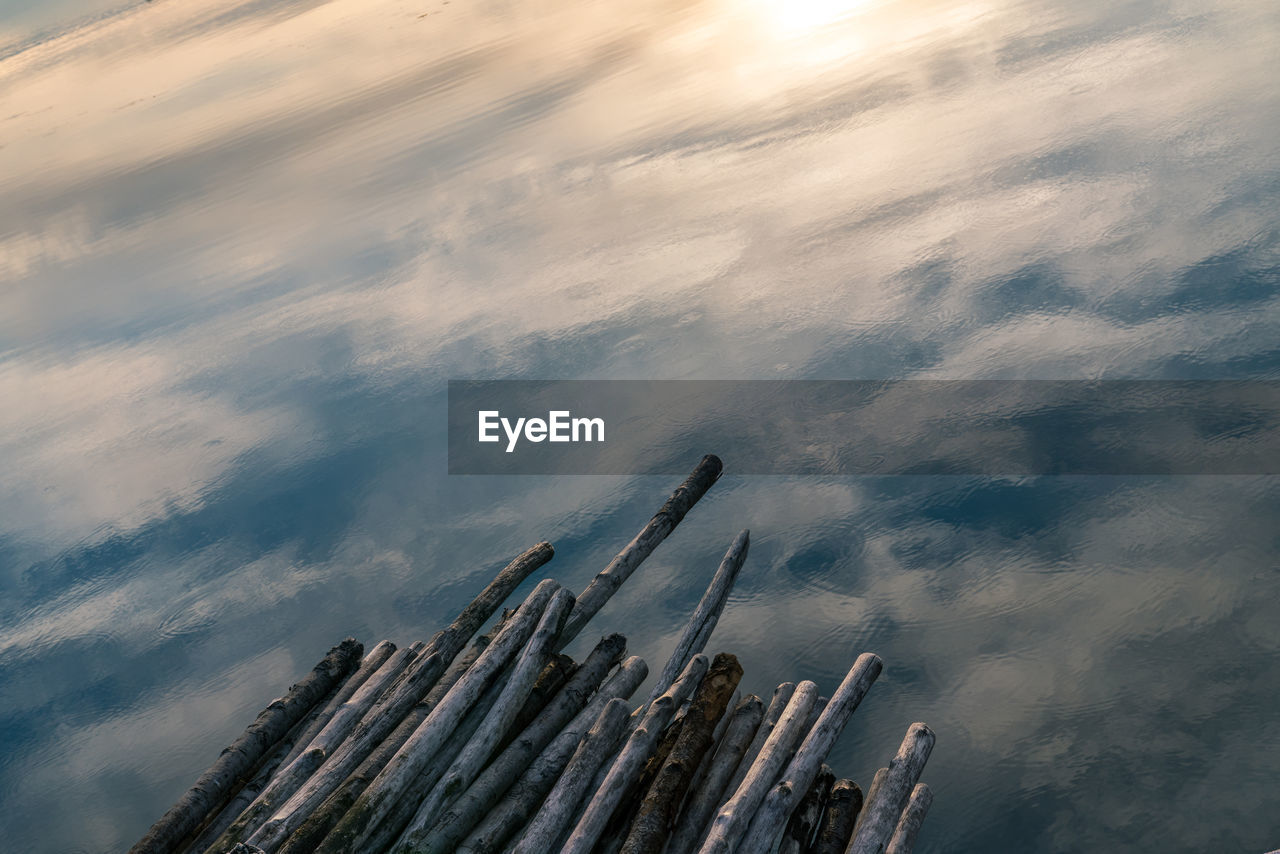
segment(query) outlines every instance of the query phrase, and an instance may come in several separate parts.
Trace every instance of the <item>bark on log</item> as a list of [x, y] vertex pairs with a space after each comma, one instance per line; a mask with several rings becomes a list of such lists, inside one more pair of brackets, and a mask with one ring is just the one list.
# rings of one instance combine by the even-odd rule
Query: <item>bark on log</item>
[[246, 778], [275, 744], [345, 677], [357, 666], [364, 647], [353, 639], [348, 639], [332, 649], [316, 667], [282, 697], [269, 704], [239, 738], [223, 751], [220, 756], [130, 850], [130, 854], [168, 854], [203, 821], [231, 798], [237, 781]]
[[732, 797], [716, 814], [701, 849], [701, 854], [727, 854], [736, 850], [747, 829], [748, 825], [796, 744], [801, 738], [817, 695], [816, 685], [809, 681], [801, 681], [796, 687], [779, 721], [769, 735], [743, 781]]
[[661, 854], [694, 775], [713, 740], [713, 736], [742, 677], [742, 667], [734, 656], [721, 652], [712, 662], [705, 678], [694, 693], [679, 736], [640, 805], [640, 809], [622, 846], [623, 854]]
[[278, 849], [288, 835], [298, 828], [343, 782], [427, 693], [468, 641], [515, 588], [535, 570], [551, 559], [554, 549], [544, 541], [521, 554], [505, 567], [447, 628], [436, 634], [411, 665], [409, 674], [390, 696], [378, 702], [347, 741], [322, 767], [249, 841], [272, 854]]
[[728, 549], [694, 611], [666, 664], [660, 674], [646, 702], [650, 702], [665, 691], [682, 671], [692, 656], [702, 652], [717, 622], [748, 552], [749, 544], [749, 530], [742, 530]]
[[927, 760], [935, 741], [935, 735], [927, 725], [918, 722], [911, 724], [897, 753], [891, 762], [881, 784], [869, 793], [863, 812], [848, 849], [848, 854], [883, 854], [894, 831], [899, 818]]
[[578, 808], [598, 768], [611, 759], [624, 731], [629, 714], [627, 701], [615, 697], [605, 705], [597, 719], [571, 758], [554, 786], [512, 850], [514, 854], [543, 854], [556, 850]]
[[461, 839], [487, 850], [498, 850], [525, 823], [558, 776], [582, 737], [610, 698], [629, 697], [648, 674], [644, 661], [634, 656], [623, 662], [619, 669], [596, 690], [611, 665], [624, 653], [625, 639], [615, 634], [603, 639], [545, 711], [498, 756], [463, 795], [440, 818], [434, 827], [419, 839], [408, 833], [396, 846], [410, 850], [443, 854], [454, 851]]
[[325, 840], [319, 850], [328, 854], [357, 850], [365, 835], [386, 818], [410, 784], [432, 761], [445, 742], [483, 693], [500, 675], [533, 634], [550, 602], [562, 588], [554, 580], [544, 579], [521, 605], [512, 619], [396, 753]]
[[863, 803], [863, 794], [860, 788], [853, 780], [842, 779], [835, 782], [831, 788], [831, 792], [823, 809], [822, 819], [810, 854], [843, 854], [851, 838], [855, 823]]
[[[640, 772], [626, 789], [621, 797], [594, 850], [596, 854], [618, 854], [644, 797], [670, 753], [682, 731], [685, 720], [684, 712], [677, 712], [675, 718], [664, 730], [655, 747], [646, 759]], [[594, 781], [596, 789], [603, 780]]]
[[[530, 696], [535, 683], [552, 652], [552, 648], [572, 607], [575, 598], [561, 587], [554, 595], [508, 676], [502, 693], [474, 736], [429, 792], [407, 824], [385, 828], [391, 835], [388, 842], [399, 836], [401, 832], [426, 832], [433, 826], [437, 816], [468, 788], [498, 748], [521, 709]], [[352, 850], [370, 851], [374, 848], [355, 846]]]
[[561, 639], [561, 650], [574, 639], [590, 619], [598, 612], [634, 571], [675, 528], [693, 506], [719, 477], [722, 471], [722, 462], [713, 455], [706, 455], [698, 464], [693, 471], [645, 526], [610, 562], [579, 595]]
[[795, 811], [800, 799], [811, 787], [820, 767], [850, 718], [882, 670], [882, 660], [874, 653], [865, 653], [859, 656], [791, 759], [780, 781], [770, 788], [762, 805], [751, 820], [749, 829], [738, 849], [744, 854], [772, 851], [790, 815]]
[[776, 687], [761, 722], [737, 767], [734, 771], [725, 790], [726, 799], [735, 793], [743, 781], [766, 741], [776, 726], [792, 697], [796, 688], [795, 682], [784, 682]]
[[906, 807], [902, 813], [886, 850], [886, 854], [911, 854], [921, 826], [933, 801], [933, 793], [926, 783], [918, 783], [913, 789]]
[[777, 854], [807, 854], [816, 836], [818, 827], [821, 821], [822, 811], [834, 782], [834, 774], [830, 767], [823, 763], [812, 784], [787, 822]]
[[336, 712], [320, 732], [308, 743], [291, 763], [279, 770], [264, 790], [246, 810], [237, 818], [211, 847], [216, 852], [225, 851], [236, 843], [247, 839], [286, 801], [301, 787], [352, 731], [387, 687], [407, 666], [415, 655], [409, 647], [393, 652]]
[[383, 740], [358, 767], [285, 841], [277, 854], [310, 854], [314, 851], [401, 746], [498, 634], [515, 613], [513, 609], [506, 609], [490, 629], [475, 638], [465, 651], [458, 656], [423, 699], [414, 706], [392, 733]]
[[568, 682], [577, 671], [578, 665], [571, 657], [562, 653], [556, 653], [550, 659], [535, 683], [529, 699], [521, 709], [499, 747], [499, 752], [505, 749], [520, 733], [524, 732], [533, 721]]
[[696, 655], [689, 663], [685, 670], [668, 691], [651, 703], [640, 724], [628, 739], [611, 765], [602, 786], [595, 792], [574, 829], [568, 838], [561, 854], [589, 854], [600, 837], [626, 789], [642, 770], [644, 763], [676, 710], [693, 691], [706, 672], [709, 663], [704, 655]]
[[764, 703], [756, 695], [748, 695], [735, 708], [726, 732], [707, 769], [706, 775], [692, 788], [667, 847], [668, 854], [691, 854], [698, 849], [709, 820], [726, 798], [726, 790], [731, 777], [739, 765], [759, 726], [764, 714]]

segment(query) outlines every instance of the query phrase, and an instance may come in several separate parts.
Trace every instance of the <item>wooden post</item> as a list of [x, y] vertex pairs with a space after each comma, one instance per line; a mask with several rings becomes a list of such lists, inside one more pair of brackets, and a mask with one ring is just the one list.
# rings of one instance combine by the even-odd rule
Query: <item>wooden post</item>
[[518, 585], [534, 571], [552, 558], [554, 551], [549, 543], [542, 542], [521, 554], [505, 567], [447, 628], [436, 634], [411, 665], [408, 674], [392, 694], [377, 703], [341, 748], [261, 827], [250, 841], [270, 854], [274, 854], [288, 835], [298, 828], [404, 718], [415, 704], [426, 694], [467, 642]]
[[269, 704], [239, 738], [223, 751], [219, 757], [177, 801], [130, 850], [129, 854], [169, 854], [208, 816], [223, 806], [233, 794], [236, 782], [247, 777], [274, 745], [344, 678], [358, 665], [364, 647], [353, 639], [348, 639], [332, 649], [314, 669], [283, 696]]
[[764, 707], [762, 700], [754, 695], [748, 695], [736, 707], [720, 745], [708, 766], [705, 776], [692, 787], [667, 847], [668, 854], [692, 854], [699, 846], [709, 819], [723, 802], [729, 780], [741, 761], [763, 717]]
[[512, 850], [514, 854], [545, 854], [556, 849], [599, 767], [612, 759], [616, 746], [623, 734], [629, 714], [626, 700], [614, 698], [607, 703], [568, 763], [554, 786]]
[[715, 657], [706, 676], [695, 691], [679, 735], [646, 794], [622, 846], [622, 854], [661, 854], [694, 775], [713, 740], [713, 732], [725, 714], [726, 708], [742, 676], [742, 668], [734, 656], [722, 653]]
[[684, 668], [692, 656], [703, 651], [723, 609], [749, 548], [749, 531], [744, 530], [739, 533], [724, 556], [706, 590], [701, 598], [666, 664], [657, 679], [646, 702], [650, 702], [665, 691]]
[[829, 766], [823, 764], [809, 789], [788, 821], [777, 854], [807, 854], [816, 835], [825, 802], [828, 797], [834, 781], [834, 774]]
[[393, 849], [445, 853], [471, 846], [477, 850], [498, 851], [537, 808], [604, 705], [613, 697], [629, 697], [648, 674], [644, 661], [637, 657], [631, 657], [590, 696], [605, 672], [597, 663], [619, 653], [620, 634], [604, 638], [545, 712], [501, 753], [425, 835], [405, 834]]
[[535, 683], [529, 699], [521, 709], [500, 745], [499, 751], [503, 750], [521, 733], [525, 730], [568, 682], [577, 671], [578, 665], [571, 657], [562, 653], [555, 653], [546, 664]]
[[918, 834], [933, 799], [933, 793], [926, 783], [918, 783], [913, 789], [907, 804], [900, 817], [886, 850], [886, 854], [911, 854]]
[[722, 462], [713, 455], [706, 455], [698, 464], [693, 471], [645, 526], [610, 562], [579, 595], [561, 639], [561, 650], [574, 639], [590, 619], [598, 612], [634, 571], [675, 528], [693, 506], [719, 477], [722, 471]]
[[651, 703], [640, 724], [628, 739], [610, 767], [600, 788], [595, 792], [574, 829], [568, 838], [561, 854], [589, 854], [604, 830], [625, 791], [640, 772], [648, 756], [677, 709], [692, 692], [707, 671], [708, 663], [705, 656], [697, 655], [692, 659], [679, 679], [662, 695]]
[[897, 753], [891, 762], [881, 784], [870, 792], [848, 850], [848, 854], [883, 854], [903, 810], [926, 762], [935, 742], [935, 735], [929, 727], [922, 723], [912, 723]]
[[872, 652], [860, 655], [788, 764], [781, 780], [769, 790], [762, 805], [751, 820], [750, 827], [739, 849], [745, 854], [772, 850], [789, 817], [795, 810], [800, 799], [809, 789], [827, 755], [846, 724], [883, 668], [881, 659]]
[[811, 854], [843, 854], [850, 840], [856, 820], [863, 802], [863, 794], [860, 788], [853, 780], [841, 779], [834, 783], [827, 801], [823, 809], [823, 813]]
[[738, 789], [766, 741], [776, 726], [793, 695], [796, 688], [795, 682], [784, 682], [777, 686], [765, 711], [763, 718], [724, 791], [727, 796], [732, 796]]
[[562, 589], [553, 579], [543, 579], [521, 606], [512, 619], [396, 753], [329, 835], [319, 850], [327, 854], [355, 850], [368, 831], [374, 829], [385, 819], [408, 786], [430, 763], [449, 736], [484, 692], [497, 678], [530, 638], [555, 594]]
[[735, 851], [753, 816], [800, 738], [817, 696], [817, 687], [813, 682], [805, 680], [798, 684], [779, 721], [769, 735], [739, 788], [715, 816], [701, 849], [701, 854], [729, 854]]

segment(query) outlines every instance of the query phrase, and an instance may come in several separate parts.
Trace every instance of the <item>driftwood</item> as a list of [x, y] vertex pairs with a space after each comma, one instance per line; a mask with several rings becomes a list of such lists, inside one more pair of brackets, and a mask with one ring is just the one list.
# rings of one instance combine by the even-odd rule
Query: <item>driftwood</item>
[[817, 687], [813, 682], [805, 680], [797, 685], [782, 715], [762, 746], [759, 754], [736, 791], [715, 816], [700, 851], [704, 854], [724, 854], [735, 851], [756, 811], [802, 735], [817, 695]]
[[411, 648], [394, 651], [335, 713], [319, 733], [301, 750], [293, 761], [278, 771], [258, 797], [229, 827], [211, 847], [216, 852], [223, 851], [240, 841], [247, 839], [290, 797], [301, 787], [352, 731], [386, 688], [405, 668], [414, 656]]
[[575, 607], [564, 630], [560, 645], [562, 649], [577, 636], [589, 620], [598, 612], [634, 571], [675, 528], [693, 506], [719, 477], [722, 471], [722, 462], [713, 455], [706, 455], [639, 533], [626, 545], [577, 597]]
[[[614, 635], [603, 640], [545, 712], [496, 759], [425, 835], [404, 834], [394, 850], [409, 850], [442, 854], [456, 850], [500, 851], [509, 838], [522, 828], [555, 782], [580, 741], [608, 701], [615, 697], [628, 698], [648, 674], [642, 659], [634, 656], [623, 662], [616, 672], [591, 696], [604, 670], [596, 676], [595, 661], [613, 657], [620, 635]], [[608, 645], [607, 655], [598, 653]]]
[[795, 682], [784, 682], [776, 687], [760, 724], [725, 789], [725, 794], [731, 796], [740, 786], [765, 743], [780, 719], [792, 697], [796, 688]]
[[556, 783], [512, 850], [514, 854], [545, 854], [556, 849], [599, 767], [611, 760], [617, 745], [624, 732], [629, 713], [626, 700], [615, 698], [607, 703], [571, 758]]
[[749, 546], [749, 532], [743, 529], [730, 546], [706, 590], [701, 598], [666, 664], [661, 672], [646, 702], [650, 702], [665, 691], [682, 671], [692, 656], [702, 652], [723, 610], [725, 603], [747, 554]]
[[834, 782], [834, 771], [824, 763], [787, 824], [777, 854], [807, 854], [816, 835], [818, 826], [821, 820], [823, 808]]
[[554, 551], [549, 543], [542, 542], [521, 554], [505, 567], [447, 628], [436, 634], [414, 661], [407, 676], [390, 696], [379, 702], [347, 741], [297, 793], [248, 841], [273, 854], [289, 834], [299, 827], [400, 722], [410, 710], [428, 691], [469, 640], [515, 588], [534, 571], [552, 558]]
[[[696, 772], [713, 741], [713, 733], [721, 720], [742, 676], [742, 668], [734, 656], [722, 653], [715, 657], [706, 675], [695, 692], [678, 737], [644, 797], [622, 848], [623, 854], [661, 854], [678, 812]], [[745, 544], [745, 531], [740, 540]]]
[[539, 583], [499, 634], [396, 753], [334, 829], [319, 850], [327, 854], [358, 849], [365, 835], [387, 817], [412, 781], [427, 768], [445, 742], [488, 687], [496, 680], [533, 634], [550, 602], [562, 589], [554, 580], [546, 579]]
[[528, 700], [521, 709], [499, 746], [499, 752], [504, 749], [521, 733], [526, 729], [576, 673], [578, 665], [571, 657], [562, 653], [555, 653], [546, 664], [534, 685]]
[[357, 768], [287, 839], [277, 854], [310, 854], [318, 848], [326, 837], [386, 764], [444, 696], [470, 667], [515, 614], [514, 609], [506, 609], [491, 628], [475, 638], [463, 653], [458, 656], [423, 699], [414, 706], [395, 729], [360, 764]]
[[912, 723], [897, 753], [891, 762], [879, 787], [873, 783], [849, 847], [848, 854], [882, 854], [886, 847], [932, 749], [936, 737], [931, 729], [923, 723]]
[[863, 794], [860, 788], [854, 781], [847, 779], [840, 779], [833, 784], [826, 802], [823, 808], [821, 821], [810, 854], [843, 854], [852, 835], [854, 825], [863, 803]]
[[[552, 652], [552, 648], [573, 604], [573, 596], [561, 587], [546, 607], [536, 628], [506, 679], [501, 695], [475, 734], [423, 800], [407, 825], [385, 828], [393, 840], [406, 830], [424, 832], [430, 829], [440, 811], [465, 791], [493, 755], [528, 698], [537, 679]], [[376, 850], [369, 846], [354, 846], [352, 850]]]
[[706, 672], [708, 665], [706, 656], [696, 655], [690, 662], [680, 677], [666, 692], [651, 703], [640, 724], [632, 733], [611, 765], [603, 783], [591, 798], [577, 824], [566, 841], [562, 854], [588, 854], [599, 839], [625, 791], [638, 775], [665, 727], [685, 698], [691, 694]]
[[824, 760], [855, 710], [883, 668], [881, 659], [871, 652], [860, 655], [790, 761], [780, 781], [769, 790], [761, 807], [751, 821], [750, 827], [740, 849], [744, 852], [771, 851], [781, 829], [798, 805], [799, 799], [809, 790]]
[[706, 768], [706, 775], [692, 787], [667, 847], [668, 854], [689, 854], [697, 849], [709, 820], [723, 800], [731, 776], [740, 763], [760, 724], [764, 713], [764, 705], [760, 698], [749, 694], [735, 707], [724, 735], [717, 750]]
[[[684, 710], [688, 708], [687, 703], [664, 730], [653, 749], [645, 760], [639, 774], [627, 786], [603, 831], [594, 850], [595, 854], [619, 854], [629, 830], [638, 813], [645, 794], [653, 783], [683, 730], [685, 719]], [[604, 781], [601, 776], [587, 790], [595, 792]], [[631, 730], [628, 725], [626, 734], [629, 738]]]
[[238, 739], [225, 749], [214, 763], [148, 831], [130, 850], [130, 854], [168, 854], [207, 817], [222, 807], [233, 796], [236, 783], [251, 776], [254, 768], [276, 743], [331, 691], [335, 685], [357, 667], [363, 646], [352, 639], [348, 639], [332, 649], [308, 675], [289, 689], [285, 696], [270, 703]]
[[914, 847], [915, 840], [933, 799], [932, 791], [927, 784], [918, 783], [913, 789], [908, 802], [901, 815], [886, 850], [886, 854], [910, 854]]

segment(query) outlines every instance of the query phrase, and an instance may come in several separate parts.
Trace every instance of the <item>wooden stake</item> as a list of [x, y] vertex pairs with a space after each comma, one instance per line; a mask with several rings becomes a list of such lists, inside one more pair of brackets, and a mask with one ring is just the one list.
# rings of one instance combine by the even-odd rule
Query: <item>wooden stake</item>
[[784, 682], [777, 686], [765, 711], [763, 718], [724, 791], [727, 796], [732, 796], [740, 786], [769, 736], [773, 731], [792, 697], [796, 688], [795, 682]]
[[818, 826], [821, 820], [823, 807], [834, 781], [834, 774], [829, 766], [823, 764], [809, 789], [788, 821], [777, 854], [807, 854], [816, 835]]
[[847, 852], [851, 854], [883, 854], [904, 808], [937, 739], [931, 729], [923, 723], [912, 723], [897, 753], [888, 768], [881, 785], [872, 787]]
[[634, 571], [675, 528], [691, 508], [706, 492], [722, 473], [722, 462], [713, 455], [706, 455], [698, 464], [693, 471], [645, 526], [610, 562], [577, 597], [576, 604], [563, 633], [560, 645], [561, 650], [577, 636], [589, 620], [598, 612]]
[[850, 840], [856, 820], [863, 802], [863, 794], [860, 788], [853, 780], [841, 779], [834, 783], [824, 808], [821, 820], [811, 854], [843, 854]]
[[817, 689], [814, 683], [806, 680], [798, 684], [779, 721], [769, 735], [738, 789], [716, 815], [701, 849], [701, 854], [728, 854], [735, 851], [757, 809], [802, 735], [813, 705], [817, 698]]
[[933, 799], [932, 791], [926, 783], [918, 783], [913, 789], [907, 804], [900, 817], [886, 850], [886, 854], [911, 854], [918, 834]]
[[353, 639], [348, 639], [332, 649], [316, 667], [281, 698], [270, 703], [238, 739], [225, 749], [214, 763], [147, 832], [130, 850], [129, 854], [170, 854], [202, 821], [224, 805], [233, 796], [236, 782], [251, 776], [253, 770], [272, 747], [358, 665], [364, 647]]

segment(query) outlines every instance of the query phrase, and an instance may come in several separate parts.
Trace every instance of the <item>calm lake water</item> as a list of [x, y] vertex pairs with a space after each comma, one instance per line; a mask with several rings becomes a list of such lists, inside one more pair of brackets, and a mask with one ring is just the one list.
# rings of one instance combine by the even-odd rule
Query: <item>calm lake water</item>
[[[12, 852], [114, 852], [126, 849], [266, 703], [345, 635], [407, 643], [432, 634], [512, 555], [545, 537], [558, 547], [547, 573], [580, 590], [676, 485], [664, 477], [450, 477], [445, 474], [445, 382], [451, 378], [1280, 378], [1280, 6], [1266, 0], [1135, 2], [1011, 0], [532, 0], [157, 0], [151, 3], [0, 4], [0, 838]], [[887, 667], [837, 747], [831, 764], [866, 785], [914, 719], [930, 722], [939, 739], [925, 776], [937, 794], [919, 851], [1263, 851], [1280, 845], [1280, 483], [1269, 477], [799, 478], [737, 476], [731, 448], [688, 448], [723, 455], [727, 474], [592, 625], [627, 632], [634, 652], [660, 663], [734, 532], [751, 527], [752, 552], [711, 647], [740, 655], [749, 691], [808, 676], [828, 693], [859, 651], [878, 651]]]

